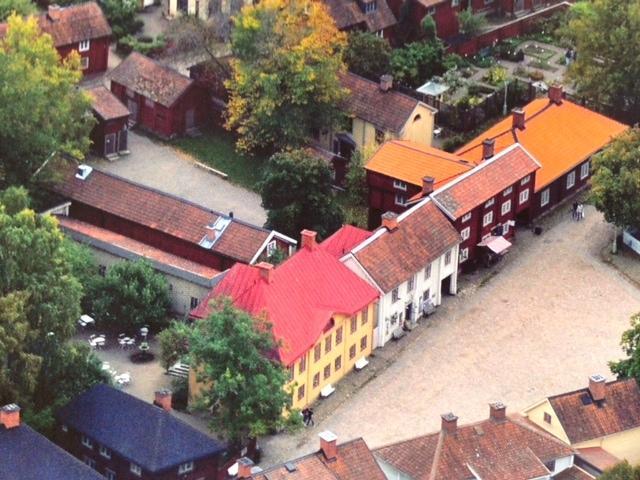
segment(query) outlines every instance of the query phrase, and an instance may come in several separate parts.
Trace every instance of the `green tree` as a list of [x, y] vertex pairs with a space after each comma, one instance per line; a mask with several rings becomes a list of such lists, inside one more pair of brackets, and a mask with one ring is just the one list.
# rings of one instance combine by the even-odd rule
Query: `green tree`
[[[288, 372], [274, 357], [275, 344], [270, 324], [264, 318], [253, 318], [245, 312], [234, 307], [226, 298], [213, 305], [211, 316], [196, 323], [190, 341], [191, 364], [203, 389], [197, 401], [198, 406], [212, 413], [211, 430], [224, 434], [229, 441], [238, 444], [243, 444], [283, 427], [286, 423], [291, 403], [291, 392], [284, 389], [288, 381]], [[294, 422], [300, 416], [293, 414], [289, 418]]]
[[98, 270], [95, 258], [89, 247], [78, 243], [66, 237], [64, 248], [65, 249], [72, 275], [77, 279], [82, 287], [81, 306], [83, 311], [89, 311], [91, 307], [91, 302], [88, 294], [93, 290], [94, 283], [100, 281], [101, 277], [98, 274]]
[[13, 215], [23, 210], [29, 208], [31, 202], [28, 190], [21, 186], [12, 186], [0, 192], [0, 204], [4, 205], [5, 213]]
[[294, 151], [278, 153], [272, 156], [267, 164], [261, 186], [262, 204], [268, 211], [266, 226], [296, 238], [304, 228], [316, 230], [320, 237], [325, 238], [342, 226], [344, 215], [333, 195], [331, 173], [329, 167], [321, 160], [308, 154], [305, 150], [294, 150]]
[[575, 82], [578, 94], [599, 106], [603, 106], [616, 116], [630, 123], [636, 122], [640, 113], [640, 42], [629, 40], [640, 37], [640, 3], [629, 1], [603, 0], [594, 0], [586, 4], [580, 1], [578, 13], [569, 22], [569, 36], [575, 43], [578, 54], [577, 59], [571, 66], [568, 73], [571, 80]]
[[432, 15], [425, 15], [420, 24], [422, 32], [423, 38], [424, 40], [429, 42], [431, 41], [435, 41], [437, 37], [436, 33], [437, 29], [436, 23]]
[[609, 469], [605, 470], [602, 475], [597, 478], [600, 480], [640, 480], [640, 466], [631, 466], [626, 460]]
[[486, 18], [482, 15], [478, 15], [474, 14], [473, 10], [470, 6], [469, 8], [462, 10], [458, 13], [458, 20], [460, 33], [469, 37], [473, 37], [481, 33], [486, 26], [487, 22]]
[[6, 21], [9, 16], [13, 13], [17, 14], [19, 16], [26, 16], [35, 13], [36, 9], [35, 5], [29, 0], [0, 0], [0, 21], [2, 22]]
[[232, 62], [232, 78], [226, 83], [230, 96], [227, 113], [226, 127], [238, 134], [237, 148], [244, 151], [300, 146], [305, 143], [314, 131], [333, 128], [339, 124], [341, 113], [338, 106], [345, 94], [340, 84], [338, 74], [345, 69], [342, 54], [345, 44], [345, 35], [338, 31], [324, 3], [311, 0], [264, 0], [252, 6], [245, 7], [236, 19], [232, 37], [232, 48], [235, 58]]
[[92, 312], [95, 316], [97, 322], [110, 329], [127, 332], [136, 331], [147, 324], [155, 333], [167, 326], [169, 309], [170, 305], [168, 284], [164, 276], [156, 272], [148, 262], [142, 260], [118, 262], [110, 268], [107, 274], [92, 284], [89, 294]]
[[72, 158], [82, 159], [89, 146], [89, 133], [93, 124], [93, 118], [88, 114], [90, 103], [88, 96], [76, 87], [82, 77], [79, 56], [73, 52], [61, 63], [50, 36], [39, 32], [35, 18], [24, 20], [13, 14], [9, 19], [7, 34], [0, 42], [0, 123], [0, 185], [27, 184], [38, 171], [41, 178], [54, 171], [53, 167]]
[[144, 25], [142, 21], [137, 18], [138, 2], [131, 0], [102, 0], [100, 3], [106, 17], [111, 25], [114, 38], [117, 40], [127, 35], [133, 35], [141, 31]]
[[630, 322], [631, 328], [625, 331], [622, 336], [621, 343], [622, 348], [627, 358], [617, 361], [609, 362], [610, 370], [621, 378], [636, 378], [640, 383], [640, 313], [632, 316]]
[[407, 44], [402, 48], [394, 50], [391, 57], [391, 68], [393, 73], [394, 79], [410, 88], [414, 88], [419, 86], [434, 76], [441, 75], [444, 71], [443, 63], [444, 55], [444, 47], [441, 41], [436, 40], [429, 42], [415, 42]]
[[391, 47], [387, 40], [369, 32], [354, 31], [349, 33], [347, 46], [345, 50], [344, 58], [348, 68], [352, 72], [378, 82], [379, 77], [384, 74], [389, 73], [390, 69]]
[[164, 368], [168, 369], [177, 362], [182, 360], [189, 354], [189, 339], [192, 333], [192, 328], [184, 322], [172, 321], [170, 325], [158, 335], [158, 338], [161, 350], [161, 363]]

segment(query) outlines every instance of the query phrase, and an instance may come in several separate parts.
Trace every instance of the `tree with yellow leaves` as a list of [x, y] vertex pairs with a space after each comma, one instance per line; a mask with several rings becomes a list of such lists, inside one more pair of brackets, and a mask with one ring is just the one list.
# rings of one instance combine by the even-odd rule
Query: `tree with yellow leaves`
[[237, 149], [244, 151], [254, 151], [258, 149], [278, 149], [301, 146], [315, 132], [336, 127], [342, 118], [338, 106], [345, 94], [340, 84], [339, 73], [345, 70], [342, 56], [346, 43], [346, 36], [338, 30], [324, 3], [313, 0], [264, 0], [255, 5], [245, 7], [236, 19], [232, 36], [232, 77], [226, 83], [230, 96], [225, 127], [238, 133]]

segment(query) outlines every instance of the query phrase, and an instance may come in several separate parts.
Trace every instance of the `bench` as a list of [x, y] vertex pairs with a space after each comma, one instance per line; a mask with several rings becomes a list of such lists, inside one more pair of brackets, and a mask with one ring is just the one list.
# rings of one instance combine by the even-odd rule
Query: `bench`
[[356, 370], [359, 371], [363, 369], [369, 364], [368, 360], [364, 357], [361, 358], [355, 362], [355, 366], [354, 364]]
[[320, 394], [321, 398], [326, 398], [333, 394], [334, 393], [336, 389], [334, 388], [332, 384], [327, 385], [321, 389]]

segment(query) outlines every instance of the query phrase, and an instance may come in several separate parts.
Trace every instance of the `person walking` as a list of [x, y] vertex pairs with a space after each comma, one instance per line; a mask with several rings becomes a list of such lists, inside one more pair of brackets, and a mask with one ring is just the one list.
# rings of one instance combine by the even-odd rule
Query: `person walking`
[[577, 208], [577, 220], [580, 221], [584, 218], [584, 207], [582, 203], [580, 203]]
[[578, 202], [574, 202], [572, 206], [572, 216], [573, 220], [577, 220], [577, 214], [579, 205]]

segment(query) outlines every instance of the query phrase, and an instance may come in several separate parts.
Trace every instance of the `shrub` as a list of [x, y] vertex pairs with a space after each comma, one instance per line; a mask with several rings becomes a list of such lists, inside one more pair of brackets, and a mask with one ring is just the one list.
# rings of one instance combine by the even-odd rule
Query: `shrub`
[[458, 20], [460, 28], [460, 33], [469, 37], [473, 37], [480, 33], [485, 27], [487, 22], [485, 16], [474, 14], [472, 9], [470, 6], [468, 9], [460, 11], [458, 14]]
[[508, 76], [508, 71], [504, 67], [498, 66], [492, 66], [489, 70], [486, 76], [484, 77], [485, 81], [491, 85], [496, 86], [503, 85], [506, 80], [507, 82]]
[[466, 140], [466, 136], [461, 134], [457, 134], [447, 138], [443, 141], [442, 146], [443, 150], [449, 152], [453, 152], [464, 144]]
[[160, 35], [154, 39], [151, 37], [145, 36], [136, 38], [131, 35], [126, 35], [117, 41], [117, 51], [125, 55], [135, 51], [148, 56], [153, 56], [162, 52], [167, 44], [164, 36]]
[[528, 76], [531, 80], [536, 81], [540, 81], [544, 80], [545, 76], [544, 73], [538, 70], [533, 70], [529, 72], [528, 71]]

